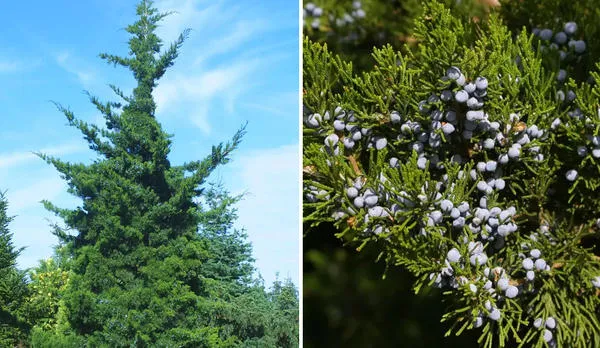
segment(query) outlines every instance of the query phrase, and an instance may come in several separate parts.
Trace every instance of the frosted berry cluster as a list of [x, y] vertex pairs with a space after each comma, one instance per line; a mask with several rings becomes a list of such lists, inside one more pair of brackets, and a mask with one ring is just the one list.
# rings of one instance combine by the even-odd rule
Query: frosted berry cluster
[[[345, 27], [354, 23], [358, 20], [363, 19], [366, 15], [364, 8], [363, 10], [361, 1], [356, 0], [352, 2], [352, 10], [344, 13], [340, 17], [336, 17], [333, 13], [328, 13], [327, 16], [330, 25], [334, 25], [338, 27]], [[303, 11], [303, 25], [312, 27], [315, 30], [319, 30], [322, 23], [321, 20], [325, 14], [323, 8], [320, 7], [311, 2], [305, 4]]]

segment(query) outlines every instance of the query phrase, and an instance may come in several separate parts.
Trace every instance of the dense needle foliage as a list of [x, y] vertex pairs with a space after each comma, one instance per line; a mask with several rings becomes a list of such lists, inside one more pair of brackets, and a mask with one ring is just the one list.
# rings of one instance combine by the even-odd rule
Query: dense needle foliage
[[130, 95], [116, 86], [110, 86], [120, 100], [105, 102], [88, 93], [90, 101], [105, 118], [105, 128], [79, 120], [67, 107], [56, 104], [71, 126], [79, 130], [97, 157], [93, 163], [72, 163], [42, 153], [38, 155], [57, 170], [68, 184], [68, 192], [81, 199], [81, 205], [74, 209], [65, 209], [43, 200], [44, 206], [65, 222], [54, 226], [54, 234], [60, 239], [54, 257], [40, 261], [39, 266], [29, 270], [29, 280], [14, 267], [19, 251], [11, 245], [5, 199], [0, 196], [0, 315], [0, 346], [26, 345], [38, 347], [298, 347], [298, 292], [291, 280], [275, 282], [271, 289], [265, 289], [262, 279], [255, 279], [251, 245], [246, 240], [246, 233], [232, 227], [237, 218], [235, 205], [242, 197], [231, 196], [221, 185], [208, 185], [206, 180], [214, 169], [229, 162], [231, 154], [240, 144], [245, 131], [245, 125], [228, 142], [213, 146], [206, 158], [175, 166], [169, 160], [171, 138], [156, 120], [156, 106], [152, 94], [159, 81], [174, 63], [189, 32], [185, 31], [166, 49], [155, 33], [159, 22], [170, 13], [159, 13], [150, 0], [142, 0], [137, 7], [137, 21], [125, 28], [130, 35], [128, 56], [101, 54], [100, 58], [112, 65], [127, 68], [133, 75], [137, 84]]
[[[600, 204], [596, 197], [600, 167], [600, 120], [596, 44], [587, 39], [596, 30], [578, 20], [594, 14], [590, 1], [560, 13], [567, 1], [518, 1], [501, 3], [499, 11], [483, 18], [449, 8], [438, 2], [426, 2], [411, 31], [417, 45], [399, 50], [389, 45], [373, 50], [374, 66], [361, 73], [332, 47], [304, 40], [304, 215], [308, 233], [328, 233], [320, 226], [332, 226], [341, 242], [386, 261], [388, 268], [400, 267], [411, 274], [402, 280], [411, 282], [419, 296], [438, 291], [445, 298], [443, 321], [448, 334], [476, 333], [480, 346], [560, 346], [585, 347], [598, 345], [599, 330], [597, 289], [600, 285], [600, 265], [597, 253]], [[315, 272], [305, 285], [319, 290]], [[318, 254], [311, 254], [315, 268], [323, 270]], [[516, 27], [530, 13], [537, 13], [525, 26]]]

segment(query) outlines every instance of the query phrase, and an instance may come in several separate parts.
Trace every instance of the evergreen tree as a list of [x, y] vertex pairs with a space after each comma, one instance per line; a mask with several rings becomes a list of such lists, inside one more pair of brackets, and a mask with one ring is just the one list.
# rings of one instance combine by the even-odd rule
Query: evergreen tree
[[169, 13], [159, 13], [150, 1], [142, 0], [137, 7], [138, 20], [125, 29], [130, 35], [128, 57], [105, 54], [99, 55], [109, 63], [130, 69], [138, 83], [130, 96], [117, 87], [110, 86], [123, 101], [102, 103], [95, 96], [90, 96], [91, 101], [106, 119], [106, 130], [76, 119], [71, 111], [59, 105], [71, 125], [81, 130], [90, 147], [101, 156], [93, 164], [70, 163], [43, 154], [39, 155], [57, 169], [68, 183], [70, 192], [83, 200], [82, 206], [73, 210], [60, 208], [45, 200], [45, 207], [58, 215], [75, 234], [69, 234], [68, 230], [57, 228], [55, 233], [71, 250], [72, 258], [70, 286], [64, 296], [69, 323], [76, 334], [85, 337], [89, 346], [169, 346], [192, 347], [231, 346], [236, 337], [222, 338], [218, 327], [211, 326], [209, 295], [212, 286], [204, 274], [206, 262], [214, 257], [208, 244], [198, 233], [199, 209], [194, 199], [202, 194], [201, 186], [215, 167], [228, 162], [230, 153], [239, 145], [245, 129], [237, 132], [230, 143], [213, 146], [212, 151], [204, 160], [190, 162], [180, 166], [172, 166], [168, 159], [170, 140], [155, 118], [155, 103], [151, 94], [157, 82], [174, 62], [188, 32], [184, 32], [168, 49], [161, 51], [161, 41], [154, 33], [158, 23]]
[[27, 293], [27, 285], [25, 279], [25, 273], [16, 268], [16, 259], [24, 248], [15, 248], [12, 241], [12, 234], [8, 227], [12, 219], [7, 214], [8, 203], [5, 197], [4, 193], [0, 192], [0, 346], [5, 347], [14, 346], [25, 340], [27, 336], [29, 328], [23, 316], [23, 306]]
[[248, 287], [251, 281], [254, 270], [251, 245], [247, 240], [247, 235], [244, 230], [235, 229], [233, 225], [237, 218], [237, 211], [234, 207], [244, 196], [232, 196], [220, 185], [211, 184], [210, 188], [204, 192], [205, 207], [200, 206], [199, 219], [199, 233], [202, 240], [206, 241], [210, 254], [215, 256], [204, 264], [204, 276], [229, 287], [228, 289], [219, 289], [220, 296], [225, 299], [229, 299], [238, 295]]

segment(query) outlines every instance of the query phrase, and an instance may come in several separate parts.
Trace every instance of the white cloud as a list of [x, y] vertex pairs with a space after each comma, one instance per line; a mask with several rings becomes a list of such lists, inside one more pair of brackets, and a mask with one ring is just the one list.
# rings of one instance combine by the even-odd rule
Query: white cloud
[[6, 195], [9, 202], [10, 202], [9, 209], [13, 214], [31, 207], [40, 206], [40, 201], [44, 199], [51, 200], [55, 199], [60, 193], [66, 190], [66, 183], [57, 174], [55, 177], [43, 179], [24, 188], [14, 191], [8, 191]]
[[241, 20], [232, 24], [233, 28], [231, 31], [224, 36], [216, 38], [205, 45], [205, 49], [201, 50], [194, 63], [196, 65], [200, 65], [207, 60], [217, 55], [227, 53], [237, 48], [246, 42], [256, 37], [262, 31], [267, 28], [265, 21], [255, 20]]
[[254, 249], [254, 255], [257, 260], [256, 265], [268, 285], [274, 280], [276, 272], [280, 272], [283, 277], [290, 275], [295, 283], [299, 284], [299, 223], [299, 187], [300, 183], [299, 166], [299, 147], [296, 143], [272, 149], [257, 150], [247, 154], [231, 163], [231, 170], [233, 175], [229, 176], [228, 181], [233, 181], [232, 186], [241, 192], [246, 190], [250, 193], [239, 203], [238, 210], [239, 215], [238, 224], [247, 230]]
[[0, 73], [13, 72], [19, 70], [20, 65], [18, 62], [14, 61], [0, 61]]
[[7, 154], [0, 154], [0, 168], [8, 168], [24, 164], [33, 160], [40, 159], [32, 152], [40, 152], [48, 155], [55, 156], [65, 155], [74, 153], [78, 152], [82, 150], [81, 144], [72, 143], [69, 143], [56, 146], [44, 148], [38, 151], [33, 151], [29, 152], [23, 151], [15, 152]]
[[95, 77], [94, 73], [80, 67], [80, 65], [73, 61], [73, 59], [69, 53], [65, 51], [56, 55], [55, 59], [57, 63], [61, 68], [70, 73], [76, 75], [81, 84], [87, 87], [90, 83], [94, 81]]

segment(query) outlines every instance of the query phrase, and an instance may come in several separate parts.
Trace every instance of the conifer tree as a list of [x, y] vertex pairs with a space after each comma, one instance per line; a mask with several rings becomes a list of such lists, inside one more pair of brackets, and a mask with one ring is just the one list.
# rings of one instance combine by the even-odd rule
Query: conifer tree
[[28, 293], [24, 273], [16, 268], [16, 259], [24, 248], [16, 248], [12, 241], [12, 234], [9, 229], [9, 224], [13, 218], [7, 215], [8, 202], [5, 197], [4, 193], [0, 192], [0, 346], [5, 347], [14, 346], [22, 342], [26, 339], [29, 328], [23, 315], [23, 306]]
[[74, 209], [62, 209], [45, 200], [44, 205], [64, 220], [68, 229], [56, 228], [55, 233], [72, 251], [70, 286], [64, 296], [69, 324], [77, 335], [85, 337], [89, 346], [163, 346], [204, 347], [229, 346], [235, 342], [235, 337], [222, 338], [218, 327], [210, 326], [209, 283], [204, 273], [207, 261], [214, 257], [206, 241], [198, 234], [199, 210], [193, 199], [202, 194], [202, 186], [209, 175], [217, 166], [227, 163], [231, 152], [239, 145], [245, 128], [235, 134], [230, 142], [212, 147], [212, 152], [204, 159], [173, 167], [168, 159], [170, 140], [155, 118], [155, 103], [151, 94], [158, 81], [173, 64], [188, 33], [184, 32], [166, 50], [162, 50], [162, 43], [155, 33], [158, 23], [170, 13], [159, 13], [148, 0], [142, 0], [137, 7], [138, 20], [125, 29], [131, 36], [129, 42], [130, 54], [125, 57], [109, 54], [100, 55], [107, 63], [129, 68], [137, 83], [130, 96], [116, 86], [110, 86], [122, 101], [104, 103], [90, 94], [90, 100], [106, 119], [106, 129], [78, 120], [69, 109], [57, 104], [71, 125], [79, 130], [99, 158], [91, 164], [71, 163], [43, 154], [39, 155], [57, 169], [68, 183], [70, 193], [82, 199], [82, 205]]
[[[399, 52], [390, 46], [373, 50], [374, 67], [361, 74], [326, 46], [304, 41], [304, 147], [305, 223], [315, 226], [331, 222], [336, 228], [336, 236], [359, 251], [375, 246], [389, 267], [401, 267], [413, 275], [415, 292], [439, 291], [446, 298], [444, 320], [448, 335], [461, 335], [468, 331], [477, 333], [480, 347], [587, 347], [600, 345], [599, 299], [600, 269], [598, 246], [600, 203], [595, 194], [600, 186], [600, 151], [598, 81], [600, 67], [597, 43], [586, 40], [598, 30], [596, 25], [575, 22], [590, 15], [591, 1], [573, 7], [569, 1], [508, 1], [512, 8], [523, 5], [523, 9], [509, 15], [502, 10], [482, 20], [452, 12], [437, 1], [427, 2], [414, 27], [415, 49]], [[511, 23], [523, 23], [528, 20], [526, 27], [511, 27]]]

